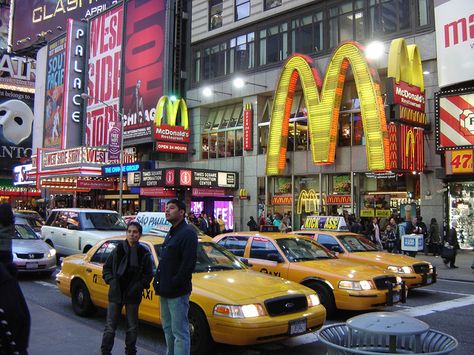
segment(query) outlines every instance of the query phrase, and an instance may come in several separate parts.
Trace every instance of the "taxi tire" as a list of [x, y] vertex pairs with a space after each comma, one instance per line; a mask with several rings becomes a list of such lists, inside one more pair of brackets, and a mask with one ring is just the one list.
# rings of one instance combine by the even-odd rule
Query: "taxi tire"
[[190, 327], [191, 349], [191, 354], [195, 355], [208, 354], [212, 353], [212, 350], [214, 346], [214, 343], [212, 339], [207, 321], [204, 313], [201, 308], [194, 304], [190, 304], [188, 315], [189, 323]]
[[92, 315], [95, 311], [95, 307], [91, 301], [90, 294], [84, 282], [80, 280], [75, 280], [77, 281], [73, 281], [72, 290], [72, 296], [71, 298], [73, 310], [76, 314], [82, 317], [86, 317]]
[[326, 286], [320, 283], [316, 282], [311, 282], [304, 285], [314, 290], [317, 294], [319, 298], [321, 303], [326, 309], [327, 318], [333, 316], [336, 310], [335, 302], [333, 294], [330, 289]]

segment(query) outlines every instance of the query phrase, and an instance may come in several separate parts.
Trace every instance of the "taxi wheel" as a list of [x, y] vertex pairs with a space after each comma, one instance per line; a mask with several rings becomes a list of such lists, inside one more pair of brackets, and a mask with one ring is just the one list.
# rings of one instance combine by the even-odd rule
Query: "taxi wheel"
[[82, 281], [78, 280], [73, 283], [72, 288], [72, 304], [73, 310], [76, 314], [80, 316], [85, 317], [89, 316], [93, 314], [95, 310], [95, 308], [91, 300], [89, 292], [86, 285]]
[[336, 309], [334, 297], [332, 293], [328, 288], [327, 286], [321, 284], [316, 282], [312, 282], [305, 285], [306, 286], [314, 290], [317, 294], [319, 298], [321, 303], [326, 309], [327, 317], [334, 315]]
[[197, 306], [193, 304], [190, 304], [189, 312], [188, 314], [190, 331], [191, 343], [191, 354], [195, 355], [206, 354], [212, 353], [212, 349], [214, 344], [210, 334], [209, 327], [205, 315], [201, 309]]

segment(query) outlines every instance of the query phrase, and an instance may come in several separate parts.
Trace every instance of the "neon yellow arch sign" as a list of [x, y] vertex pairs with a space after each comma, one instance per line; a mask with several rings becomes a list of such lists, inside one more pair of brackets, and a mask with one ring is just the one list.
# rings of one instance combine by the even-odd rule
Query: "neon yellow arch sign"
[[188, 129], [189, 125], [188, 110], [186, 103], [184, 99], [177, 99], [173, 101], [167, 96], [162, 96], [159, 100], [156, 106], [155, 121], [155, 126], [160, 126], [165, 111], [168, 125], [172, 126], [176, 125], [178, 110], [181, 110], [181, 125], [184, 129]]
[[333, 164], [335, 159], [339, 112], [347, 69], [351, 65], [361, 106], [362, 121], [366, 140], [366, 145], [368, 168], [373, 171], [380, 171], [389, 170], [389, 144], [387, 127], [377, 71], [369, 66], [365, 58], [361, 45], [355, 42], [344, 42], [336, 48], [329, 63], [320, 96], [318, 89], [321, 85], [321, 79], [311, 59], [305, 55], [295, 54], [286, 61], [281, 73], [275, 94], [270, 125], [266, 167], [266, 175], [283, 175], [285, 167], [290, 114], [297, 81], [299, 77], [308, 114], [308, 122], [313, 162], [317, 164]]

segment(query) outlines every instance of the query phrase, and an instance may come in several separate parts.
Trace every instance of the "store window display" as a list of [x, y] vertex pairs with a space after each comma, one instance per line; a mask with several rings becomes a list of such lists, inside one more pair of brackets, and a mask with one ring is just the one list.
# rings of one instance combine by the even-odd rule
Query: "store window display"
[[449, 184], [449, 205], [450, 209], [449, 214], [449, 218], [451, 222], [455, 222], [458, 224], [456, 228], [457, 232], [458, 240], [461, 246], [468, 247], [474, 245], [474, 214], [473, 210], [474, 202], [474, 182], [470, 182], [466, 183], [453, 183]]

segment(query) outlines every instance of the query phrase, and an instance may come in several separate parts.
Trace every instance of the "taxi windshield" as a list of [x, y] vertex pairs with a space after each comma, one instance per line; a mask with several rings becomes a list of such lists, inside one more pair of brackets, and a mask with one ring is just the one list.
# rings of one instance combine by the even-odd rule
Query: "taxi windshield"
[[378, 250], [374, 243], [373, 243], [365, 237], [360, 235], [339, 235], [338, 238], [342, 244], [348, 252], [365, 252], [378, 251]]
[[[197, 262], [194, 271], [195, 273], [225, 270], [237, 270], [244, 269], [247, 267], [242, 263], [232, 254], [224, 248], [217, 244], [212, 242], [201, 242], [198, 244], [197, 255]], [[161, 245], [155, 245], [155, 249], [159, 255]]]
[[276, 240], [278, 245], [290, 262], [296, 262], [314, 260], [324, 259], [328, 259], [335, 258], [325, 249], [316, 243], [311, 241], [311, 240], [299, 238], [280, 238]]

